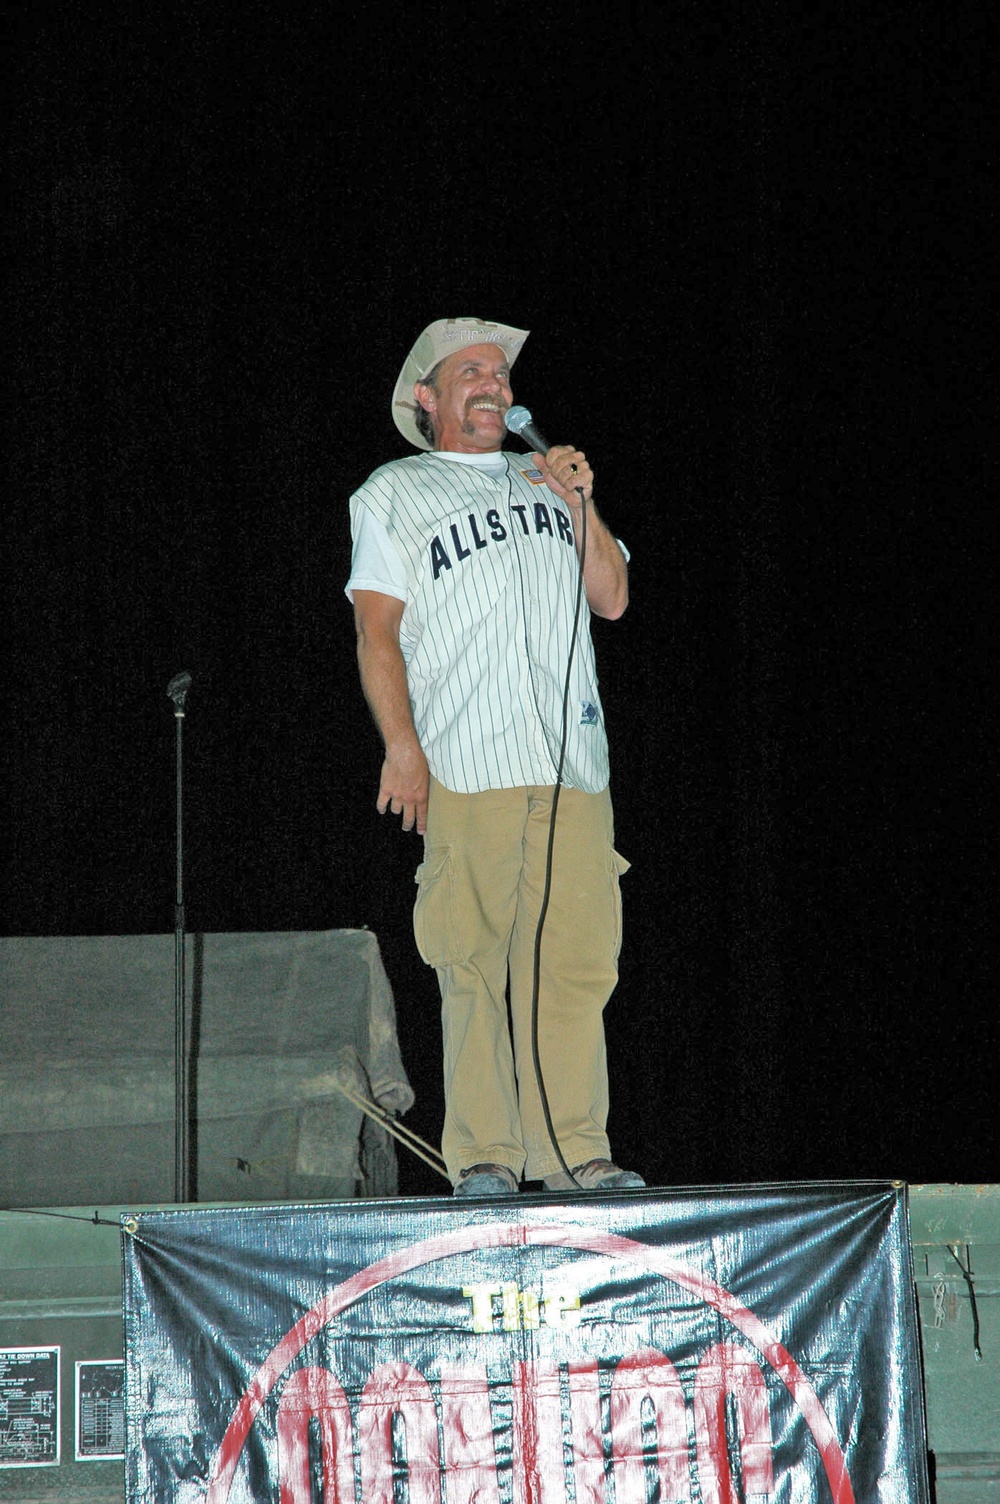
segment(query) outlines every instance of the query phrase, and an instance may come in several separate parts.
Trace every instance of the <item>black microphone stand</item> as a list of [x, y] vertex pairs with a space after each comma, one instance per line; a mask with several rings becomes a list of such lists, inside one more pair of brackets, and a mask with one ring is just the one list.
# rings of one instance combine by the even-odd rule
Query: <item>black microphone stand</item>
[[192, 681], [190, 673], [182, 672], [171, 678], [167, 688], [168, 697], [173, 701], [176, 727], [176, 889], [174, 914], [175, 920], [175, 988], [174, 1033], [175, 1137], [174, 1200], [179, 1203], [190, 1202], [189, 1113], [186, 1047], [185, 922], [183, 879], [183, 810], [182, 733], [186, 695]]

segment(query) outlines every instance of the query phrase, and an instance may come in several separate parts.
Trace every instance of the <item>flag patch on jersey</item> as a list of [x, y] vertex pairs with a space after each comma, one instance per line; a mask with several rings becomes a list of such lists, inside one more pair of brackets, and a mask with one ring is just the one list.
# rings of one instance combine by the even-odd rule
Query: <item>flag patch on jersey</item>
[[598, 713], [597, 708], [593, 703], [586, 701], [581, 701], [581, 725], [596, 725], [598, 722]]
[[533, 485], [544, 484], [544, 477], [539, 469], [533, 467], [520, 470], [521, 475]]

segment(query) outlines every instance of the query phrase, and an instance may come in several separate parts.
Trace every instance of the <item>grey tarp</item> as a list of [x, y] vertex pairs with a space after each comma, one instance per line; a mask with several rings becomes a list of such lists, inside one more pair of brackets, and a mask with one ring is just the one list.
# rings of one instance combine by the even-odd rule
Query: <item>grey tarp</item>
[[[396, 1169], [392, 1141], [336, 1089], [338, 1075], [391, 1111], [404, 1112], [414, 1101], [398, 1049], [393, 1000], [374, 935], [366, 930], [188, 935], [184, 968], [195, 1071], [191, 1093], [199, 1200], [255, 1201], [303, 1197], [336, 1198], [395, 1193]], [[12, 1206], [169, 1201], [174, 1191], [174, 936], [153, 935], [0, 939], [0, 1204]]]

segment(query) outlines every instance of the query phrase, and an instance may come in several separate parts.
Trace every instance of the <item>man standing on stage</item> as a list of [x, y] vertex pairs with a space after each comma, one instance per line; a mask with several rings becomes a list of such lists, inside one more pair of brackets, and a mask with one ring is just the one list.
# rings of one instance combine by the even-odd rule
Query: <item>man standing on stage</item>
[[[586, 507], [584, 587], [591, 612], [615, 620], [629, 600], [626, 557], [593, 508], [593, 475], [584, 453], [564, 444], [535, 455], [504, 454], [505, 413], [512, 403], [510, 372], [528, 331], [467, 317], [435, 321], [420, 335], [403, 366], [393, 397], [394, 422], [418, 454], [379, 467], [350, 500], [355, 554], [347, 590], [354, 603], [361, 683], [386, 747], [376, 808], [425, 835], [413, 924], [420, 954], [437, 971], [442, 997], [446, 1115], [441, 1149], [458, 1197], [516, 1193], [522, 1175], [551, 1189], [617, 1190], [644, 1185], [641, 1176], [613, 1165], [605, 1129], [609, 1106], [603, 1009], [615, 985], [621, 934], [620, 875], [628, 866], [614, 851], [607, 750], [588, 623], [581, 619], [573, 654], [565, 729], [563, 712]], [[550, 819], [561, 764], [549, 894], [539, 952], [537, 1027], [539, 1065], [558, 1152], [548, 1131], [533, 1062], [532, 1025], [537, 927], [546, 885]]]

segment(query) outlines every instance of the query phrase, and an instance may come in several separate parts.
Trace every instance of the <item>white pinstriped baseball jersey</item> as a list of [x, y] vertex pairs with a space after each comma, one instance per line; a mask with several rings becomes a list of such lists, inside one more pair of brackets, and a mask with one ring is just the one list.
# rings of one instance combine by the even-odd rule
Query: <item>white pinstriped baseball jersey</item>
[[[578, 560], [568, 508], [544, 485], [529, 456], [501, 453], [467, 460], [429, 452], [388, 463], [375, 471], [350, 499], [355, 550], [348, 590], [373, 589], [405, 600], [400, 634], [417, 734], [435, 778], [454, 792], [553, 784], [558, 764], [564, 687], [578, 577]], [[609, 781], [608, 755], [586, 605], [584, 599], [570, 689], [564, 784], [589, 792], [601, 792]]]

